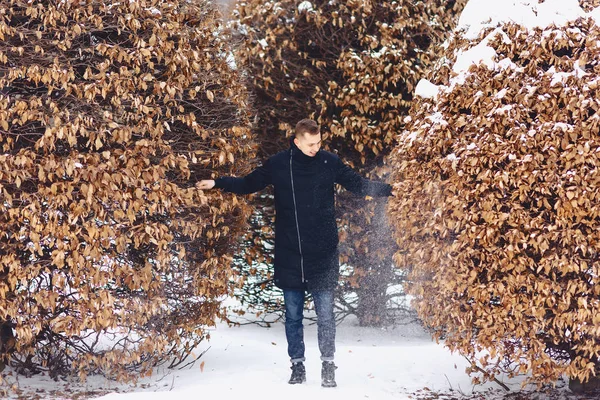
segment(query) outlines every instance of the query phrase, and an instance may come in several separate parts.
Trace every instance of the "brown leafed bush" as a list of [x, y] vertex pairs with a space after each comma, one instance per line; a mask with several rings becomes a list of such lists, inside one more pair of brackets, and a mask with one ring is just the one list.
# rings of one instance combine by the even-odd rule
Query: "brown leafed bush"
[[218, 13], [209, 1], [144, 0], [115, 2], [89, 1], [0, 1], [0, 320], [14, 332], [11, 363], [21, 370], [85, 374], [96, 372], [125, 380], [133, 369], [147, 374], [155, 364], [167, 360], [173, 365], [182, 362], [206, 335], [205, 327], [214, 324], [223, 294], [228, 293], [232, 239], [239, 235], [250, 209], [234, 197], [194, 189], [195, 182], [216, 173], [247, 173], [246, 160], [254, 156], [248, 124], [246, 92], [235, 69], [230, 66], [231, 46], [218, 34], [222, 28]]
[[[392, 147], [397, 133], [403, 126], [403, 120], [412, 102], [412, 94], [416, 84], [439, 54], [438, 44], [447, 37], [466, 1], [421, 1], [403, 0], [391, 2], [323, 0], [310, 2], [295, 0], [272, 1], [252, 0], [239, 2], [236, 12], [237, 24], [245, 39], [245, 46], [237, 54], [247, 69], [258, 117], [256, 132], [262, 155], [267, 156], [288, 147], [288, 138], [296, 122], [310, 116], [321, 124], [325, 148], [338, 152], [343, 159], [365, 175], [377, 179], [385, 179], [385, 171], [376, 170]], [[370, 203], [344, 193], [339, 202], [342, 249], [342, 261], [348, 265], [346, 288], [353, 291], [363, 282], [364, 293], [381, 293], [378, 297], [385, 310], [387, 285], [404, 279], [391, 265], [394, 243], [387, 231], [384, 209], [380, 200]], [[272, 242], [272, 231], [268, 228], [273, 214], [263, 213], [256, 216], [247, 248], [248, 260], [262, 260], [269, 252], [262, 242]], [[358, 311], [356, 304], [347, 304], [366, 323], [380, 323], [384, 321], [367, 321], [370, 315], [379, 313], [368, 302], [364, 313]], [[260, 197], [258, 203], [263, 204], [270, 198]], [[367, 285], [363, 277], [373, 283]]]
[[[497, 31], [485, 30], [477, 41], [469, 41], [458, 35], [449, 44], [446, 62], [440, 64], [431, 78], [440, 90], [436, 98], [418, 98], [413, 107], [410, 121], [390, 159], [397, 196], [389, 205], [400, 249], [395, 256], [396, 264], [409, 270], [410, 289], [420, 316], [450, 348], [468, 356], [475, 369], [482, 368], [486, 380], [507, 369], [511, 375], [528, 372], [530, 381], [553, 382], [563, 373], [582, 381], [599, 372], [600, 326], [599, 244], [600, 240], [600, 112], [600, 29], [593, 20], [580, 19], [566, 26], [532, 30], [513, 24], [501, 26]], [[488, 34], [495, 54], [493, 66], [472, 65], [461, 80], [451, 72], [457, 53], [481, 43]]]

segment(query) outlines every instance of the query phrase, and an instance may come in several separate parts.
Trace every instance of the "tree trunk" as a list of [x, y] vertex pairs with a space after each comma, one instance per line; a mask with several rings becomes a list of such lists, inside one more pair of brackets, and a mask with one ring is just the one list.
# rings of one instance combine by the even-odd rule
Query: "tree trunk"
[[358, 297], [357, 315], [360, 326], [379, 326], [384, 325], [387, 318], [386, 313], [387, 298], [386, 294], [387, 288], [387, 280], [382, 279], [378, 279], [380, 274], [369, 271], [370, 275], [360, 280], [360, 287], [357, 291]]
[[587, 393], [596, 392], [600, 392], [600, 376], [592, 376], [589, 380], [583, 383], [578, 379], [572, 377], [569, 382], [569, 389], [574, 393], [580, 394]]
[[9, 355], [14, 349], [16, 344], [14, 336], [12, 329], [9, 324], [0, 320], [0, 373], [4, 370], [6, 365], [8, 361]]
[[596, 392], [600, 394], [600, 362], [596, 360], [596, 368], [595, 366], [596, 376], [591, 376], [586, 382], [582, 382], [576, 378], [571, 378], [569, 382], [569, 389], [573, 392], [579, 394]]
[[[369, 253], [365, 258], [365, 273], [360, 275], [357, 292], [358, 298], [357, 315], [360, 326], [380, 326], [386, 324], [387, 316], [387, 304], [388, 300], [387, 291], [394, 278], [394, 267], [391, 259], [393, 246], [391, 230], [387, 220], [386, 209], [386, 203], [380, 200], [376, 205], [374, 215], [371, 224]], [[383, 260], [379, 259], [381, 252], [388, 252]]]

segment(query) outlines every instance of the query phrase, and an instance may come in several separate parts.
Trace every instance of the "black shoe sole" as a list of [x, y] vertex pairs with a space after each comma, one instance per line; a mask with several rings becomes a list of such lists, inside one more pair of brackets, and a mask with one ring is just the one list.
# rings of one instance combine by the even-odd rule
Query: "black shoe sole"
[[321, 386], [327, 388], [332, 388], [337, 387], [337, 385], [335, 381], [331, 382], [322, 382]]
[[301, 384], [306, 382], [305, 378], [304, 380], [300, 381], [296, 381], [292, 382], [293, 381], [288, 381], [288, 384]]

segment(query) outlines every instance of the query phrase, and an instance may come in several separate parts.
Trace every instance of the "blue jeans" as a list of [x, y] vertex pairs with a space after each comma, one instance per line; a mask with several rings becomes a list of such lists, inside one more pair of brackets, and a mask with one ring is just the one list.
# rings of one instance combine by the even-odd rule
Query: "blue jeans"
[[[296, 362], [305, 361], [305, 347], [303, 331], [303, 315], [305, 296], [305, 291], [289, 290], [284, 290], [285, 314], [285, 328], [288, 347], [288, 354], [292, 362]], [[333, 311], [334, 301], [334, 290], [330, 291], [315, 291], [311, 293], [314, 301], [317, 315], [318, 342], [322, 361], [334, 361], [336, 325]]]

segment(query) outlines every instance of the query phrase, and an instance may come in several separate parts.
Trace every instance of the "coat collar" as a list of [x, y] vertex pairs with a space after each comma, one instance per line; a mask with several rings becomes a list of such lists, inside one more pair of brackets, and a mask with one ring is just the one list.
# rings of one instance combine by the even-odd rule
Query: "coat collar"
[[306, 155], [295, 145], [294, 141], [294, 137], [293, 136], [290, 140], [290, 151], [292, 156], [295, 161], [302, 163], [307, 164], [311, 163], [315, 161], [319, 155], [320, 151], [314, 156], [316, 157], [311, 157]]

